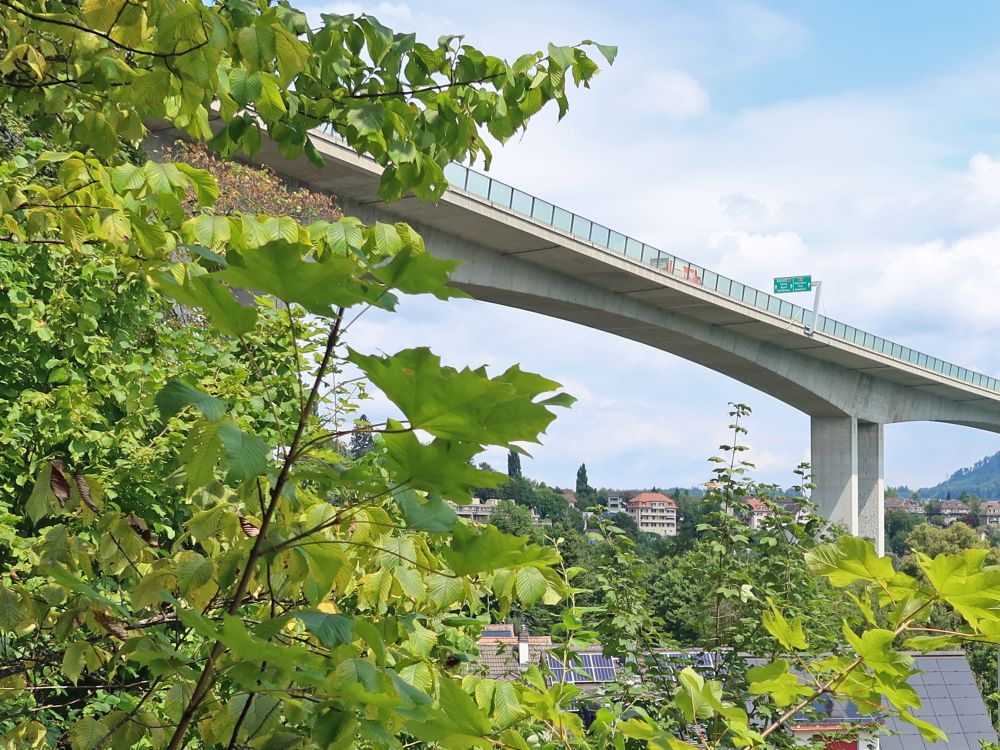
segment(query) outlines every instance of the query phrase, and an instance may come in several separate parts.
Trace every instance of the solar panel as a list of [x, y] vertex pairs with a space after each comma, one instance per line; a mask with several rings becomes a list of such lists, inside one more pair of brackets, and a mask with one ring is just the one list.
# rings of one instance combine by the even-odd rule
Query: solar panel
[[615, 681], [617, 671], [616, 661], [598, 653], [577, 653], [571, 655], [565, 663], [558, 657], [550, 655], [546, 658], [554, 680], [572, 683], [594, 682], [598, 683]]
[[678, 670], [688, 667], [696, 669], [714, 669], [715, 661], [713, 652], [701, 651], [682, 652], [664, 651], [655, 656], [662, 667]]

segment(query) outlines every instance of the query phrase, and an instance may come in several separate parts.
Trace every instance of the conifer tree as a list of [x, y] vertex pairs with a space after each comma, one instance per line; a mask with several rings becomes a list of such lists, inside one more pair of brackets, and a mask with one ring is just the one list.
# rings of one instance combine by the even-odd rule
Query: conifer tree
[[517, 479], [523, 477], [520, 460], [520, 455], [511, 448], [508, 453], [507, 464], [507, 474], [510, 479]]

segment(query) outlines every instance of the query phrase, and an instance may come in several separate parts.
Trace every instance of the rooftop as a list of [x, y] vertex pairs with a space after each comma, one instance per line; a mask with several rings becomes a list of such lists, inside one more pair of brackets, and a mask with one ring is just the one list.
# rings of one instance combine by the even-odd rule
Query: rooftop
[[629, 502], [630, 505], [649, 505], [657, 502], [666, 504], [671, 507], [675, 507], [676, 503], [673, 499], [666, 495], [658, 492], [643, 492], [632, 498]]

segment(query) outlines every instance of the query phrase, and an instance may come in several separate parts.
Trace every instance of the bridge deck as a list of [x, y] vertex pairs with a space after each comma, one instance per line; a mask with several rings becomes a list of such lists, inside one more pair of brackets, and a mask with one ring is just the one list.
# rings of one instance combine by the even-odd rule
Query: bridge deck
[[[811, 320], [811, 311], [664, 252], [460, 165], [452, 165], [445, 171], [451, 186], [438, 204], [427, 205], [410, 196], [386, 206], [378, 196], [380, 166], [328, 135], [314, 132], [314, 142], [327, 161], [321, 170], [302, 159], [287, 161], [267, 139], [253, 161], [265, 164], [284, 176], [364, 206], [369, 204], [414, 224], [428, 226], [518, 260], [579, 279], [595, 287], [639, 300], [662, 310], [672, 311], [806, 356], [955, 402], [1000, 403], [1000, 380], [969, 370], [820, 315], [813, 335], [804, 334], [805, 322]], [[616, 332], [685, 356], [683, 340], [670, 341], [670, 331], [659, 331], [655, 342], [616, 328]], [[560, 315], [559, 302], [547, 303], [545, 313], [583, 323], [579, 306]], [[490, 301], [526, 306], [503, 298], [501, 293], [491, 292]], [[702, 352], [695, 360], [711, 366]]]
[[[386, 208], [404, 220], [429, 225], [525, 261], [586, 280], [596, 286], [639, 299], [662, 309], [676, 311], [819, 359], [956, 401], [1000, 400], [1000, 380], [925, 354], [823, 316], [817, 317], [816, 332], [808, 337], [803, 327], [811, 318], [811, 311], [663, 252], [459, 165], [451, 165], [446, 171], [451, 187], [438, 205], [428, 206], [411, 197], [396, 202]], [[377, 191], [380, 166], [331, 137], [317, 133], [316, 144], [327, 160], [327, 166], [318, 171], [304, 160], [281, 164], [278, 172], [339, 195], [349, 195], [355, 203], [382, 203]], [[272, 158], [263, 159], [273, 167], [279, 166]]]

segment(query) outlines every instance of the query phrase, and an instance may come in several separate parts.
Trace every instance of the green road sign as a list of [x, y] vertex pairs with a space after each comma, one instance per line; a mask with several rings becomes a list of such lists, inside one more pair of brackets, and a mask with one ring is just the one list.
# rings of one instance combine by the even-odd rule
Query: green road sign
[[782, 277], [774, 278], [774, 294], [800, 292], [807, 292], [812, 290], [812, 279], [811, 275], [803, 275], [805, 276]]

